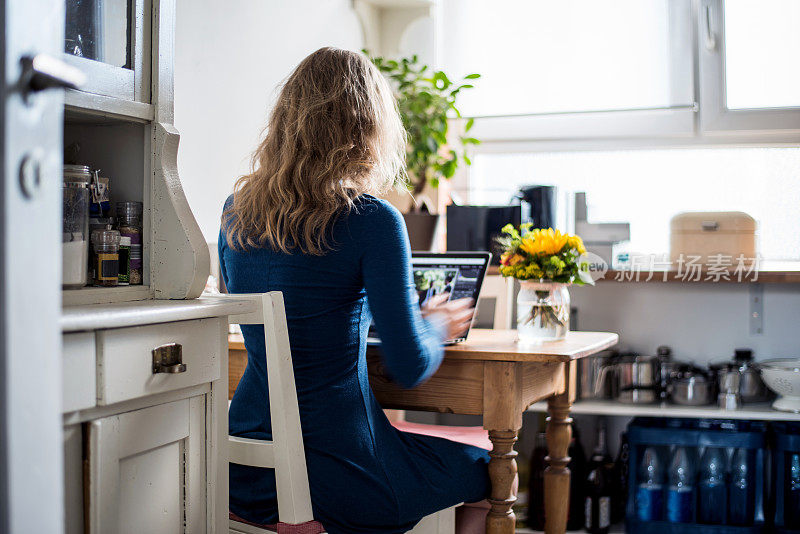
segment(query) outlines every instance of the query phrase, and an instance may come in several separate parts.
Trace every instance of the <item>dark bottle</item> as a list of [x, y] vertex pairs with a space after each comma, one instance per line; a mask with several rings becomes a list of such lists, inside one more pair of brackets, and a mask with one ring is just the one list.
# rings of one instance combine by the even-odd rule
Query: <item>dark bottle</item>
[[612, 524], [624, 521], [628, 495], [629, 475], [629, 461], [630, 447], [628, 441], [628, 436], [625, 431], [621, 436], [619, 451], [612, 470], [612, 501], [611, 520]]
[[573, 426], [573, 433], [568, 452], [571, 459], [568, 466], [571, 473], [569, 505], [567, 525], [567, 530], [579, 530], [583, 528], [585, 522], [584, 511], [585, 489], [584, 485], [587, 474], [587, 460], [578, 429]]
[[666, 503], [666, 520], [670, 522], [684, 523], [692, 521], [694, 502], [694, 467], [687, 449], [683, 447], [676, 447], [668, 473], [668, 483]]
[[791, 453], [787, 455], [789, 468], [784, 479], [784, 527], [787, 529], [800, 529], [800, 454], [796, 453]]
[[585, 520], [585, 530], [591, 534], [608, 534], [611, 521], [611, 493], [610, 474], [612, 461], [607, 451], [606, 440], [606, 429], [604, 424], [601, 420], [598, 430], [597, 444], [589, 461], [588, 474], [586, 481], [586, 492], [584, 508]]
[[548, 453], [545, 432], [537, 433], [536, 444], [531, 457], [530, 469], [529, 492], [528, 526], [535, 530], [544, 530], [544, 472], [547, 466], [545, 459]]
[[637, 483], [635, 497], [635, 506], [637, 518], [641, 521], [660, 521], [662, 517], [664, 492], [664, 471], [659, 456], [655, 447], [647, 447], [642, 454], [642, 460], [637, 473]]
[[729, 523], [733, 525], [748, 526], [752, 524], [754, 519], [754, 502], [755, 498], [751, 459], [748, 449], [735, 449], [731, 463], [731, 475], [728, 487], [728, 513]]
[[697, 510], [697, 519], [698, 523], [715, 524], [724, 524], [726, 516], [727, 491], [726, 480], [726, 463], [725, 450], [717, 447], [707, 447], [700, 460], [699, 473], [697, 484], [698, 499]]

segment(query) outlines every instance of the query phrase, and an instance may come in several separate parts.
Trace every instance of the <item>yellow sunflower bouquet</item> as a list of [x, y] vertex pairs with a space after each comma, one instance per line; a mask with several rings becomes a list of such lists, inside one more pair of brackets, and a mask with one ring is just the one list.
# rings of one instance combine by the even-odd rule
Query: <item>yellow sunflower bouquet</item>
[[502, 228], [503, 236], [498, 238], [498, 242], [504, 249], [501, 259], [500, 274], [506, 277], [512, 277], [519, 280], [537, 280], [568, 284], [573, 283], [577, 285], [595, 285], [589, 273], [589, 263], [581, 260], [581, 256], [587, 252], [580, 236], [567, 234], [551, 228], [545, 229], [532, 229], [532, 223], [522, 224], [518, 230], [513, 224], [508, 224]]

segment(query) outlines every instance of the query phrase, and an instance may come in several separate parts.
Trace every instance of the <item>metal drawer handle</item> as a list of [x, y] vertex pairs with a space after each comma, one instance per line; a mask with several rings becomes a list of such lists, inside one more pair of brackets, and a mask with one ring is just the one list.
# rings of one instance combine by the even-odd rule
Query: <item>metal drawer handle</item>
[[170, 343], [154, 348], [152, 351], [153, 374], [162, 373], [166, 373], [173, 374], [186, 372], [187, 368], [186, 364], [182, 363], [182, 345], [177, 343]]

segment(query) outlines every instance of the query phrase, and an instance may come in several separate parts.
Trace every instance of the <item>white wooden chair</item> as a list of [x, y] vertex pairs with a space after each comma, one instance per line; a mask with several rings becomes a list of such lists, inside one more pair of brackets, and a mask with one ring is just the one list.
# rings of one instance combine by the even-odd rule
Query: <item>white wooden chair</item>
[[479, 300], [479, 304], [485, 298], [495, 298], [493, 329], [513, 329], [512, 325], [514, 298], [514, 280], [500, 275], [491, 275], [487, 274], [484, 279], [481, 289]]
[[[259, 303], [257, 309], [251, 313], [229, 317], [230, 322], [236, 324], [263, 324], [265, 333], [267, 374], [273, 439], [269, 441], [229, 436], [229, 462], [243, 465], [275, 469], [279, 520], [286, 532], [291, 532], [294, 525], [299, 533], [301, 525], [309, 527], [307, 531], [313, 531], [313, 516], [304, 448], [283, 297], [281, 291], [255, 295], [235, 295], [238, 298], [249, 296]], [[415, 534], [453, 534], [455, 530], [455, 508], [450, 508], [424, 518], [411, 532]], [[232, 519], [229, 525], [231, 534], [272, 534], [274, 531]]]

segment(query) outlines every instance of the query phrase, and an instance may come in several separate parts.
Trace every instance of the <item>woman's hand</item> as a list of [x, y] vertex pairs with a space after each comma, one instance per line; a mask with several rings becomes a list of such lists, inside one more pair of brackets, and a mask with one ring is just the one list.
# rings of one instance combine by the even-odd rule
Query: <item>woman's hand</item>
[[426, 319], [443, 323], [447, 332], [445, 340], [449, 340], [456, 339], [463, 336], [467, 331], [472, 321], [475, 309], [473, 299], [469, 298], [465, 298], [449, 301], [450, 293], [444, 293], [430, 298], [423, 304], [421, 310], [423, 315]]

